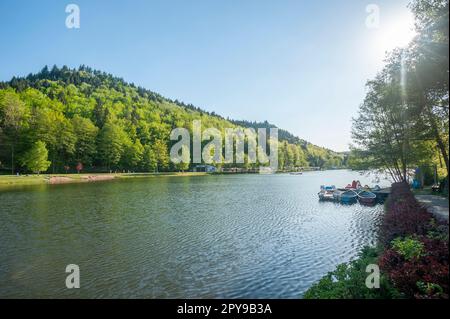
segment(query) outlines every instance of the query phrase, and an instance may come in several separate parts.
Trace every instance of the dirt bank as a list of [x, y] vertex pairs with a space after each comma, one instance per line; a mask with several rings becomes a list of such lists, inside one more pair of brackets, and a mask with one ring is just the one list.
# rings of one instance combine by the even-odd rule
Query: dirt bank
[[51, 184], [63, 184], [68, 183], [87, 182], [91, 182], [102, 181], [111, 180], [115, 178], [113, 175], [90, 175], [86, 176], [81, 176], [78, 178], [74, 178], [63, 176], [53, 176], [49, 178], [48, 179], [48, 183]]

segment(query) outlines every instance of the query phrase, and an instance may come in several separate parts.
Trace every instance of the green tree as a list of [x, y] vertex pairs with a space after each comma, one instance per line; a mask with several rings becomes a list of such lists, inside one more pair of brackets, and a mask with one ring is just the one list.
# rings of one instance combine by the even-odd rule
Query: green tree
[[417, 130], [421, 138], [433, 140], [443, 159], [448, 177], [449, 169], [449, 46], [449, 35], [448, 31], [449, 19], [449, 0], [414, 0], [410, 6], [415, 16], [417, 36], [410, 46], [408, 60], [411, 66], [409, 74], [407, 95], [409, 102], [415, 106]]
[[130, 143], [126, 146], [124, 154], [124, 162], [126, 166], [126, 167], [135, 169], [136, 168], [140, 165], [143, 159], [144, 148], [138, 138], [134, 143]]
[[51, 163], [48, 159], [48, 152], [45, 143], [41, 141], [36, 141], [31, 149], [24, 154], [21, 159], [22, 164], [31, 171], [39, 174], [41, 172], [47, 170]]
[[[17, 162], [13, 159], [31, 148], [38, 139], [46, 144], [54, 173], [65, 166], [74, 165], [79, 162], [91, 165], [120, 168], [134, 168], [148, 166], [144, 159], [140, 160], [141, 147], [135, 141], [150, 146], [159, 170], [179, 169], [173, 165], [169, 165], [168, 149], [170, 132], [175, 127], [184, 127], [192, 131], [192, 120], [201, 119], [203, 128], [213, 127], [218, 129], [223, 133], [225, 128], [271, 128], [276, 127], [268, 122], [229, 121], [213, 113], [205, 112], [195, 106], [178, 101], [172, 101], [146, 89], [129, 84], [117, 77], [83, 66], [77, 69], [61, 68], [43, 68], [41, 72], [24, 77], [15, 78], [7, 82], [0, 82], [0, 159], [4, 165], [8, 165], [12, 158], [13, 166]], [[305, 166], [309, 165], [320, 166], [327, 160], [336, 156], [334, 152], [313, 145], [280, 129], [280, 167]], [[245, 162], [241, 167], [254, 167], [258, 164]], [[236, 164], [226, 164], [235, 168]]]
[[174, 165], [177, 170], [184, 172], [184, 171], [189, 169], [190, 161], [190, 153], [189, 149], [186, 145], [182, 145], [181, 148], [181, 162]]
[[[15, 168], [15, 150], [18, 143], [20, 135], [26, 125], [29, 114], [25, 104], [21, 101], [19, 95], [12, 91], [0, 92], [0, 130], [10, 144], [11, 152], [11, 174], [14, 174]], [[7, 143], [3, 142], [2, 144], [6, 145]]]
[[94, 159], [97, 152], [97, 148], [96, 141], [99, 129], [94, 125], [90, 119], [84, 118], [76, 114], [72, 119], [72, 124], [75, 136], [76, 136], [75, 153], [75, 161], [85, 164], [91, 165]]
[[108, 121], [101, 130], [99, 134], [98, 142], [98, 146], [100, 158], [102, 162], [106, 165], [107, 169], [110, 169], [118, 165], [121, 159], [124, 152], [125, 147], [125, 143], [126, 137], [124, 131], [117, 125]]
[[145, 145], [143, 154], [142, 159], [142, 168], [147, 171], [152, 172], [153, 172], [157, 169], [158, 161], [157, 157], [155, 153], [150, 145]]
[[28, 137], [32, 142], [39, 140], [45, 142], [49, 150], [49, 157], [52, 163], [52, 170], [55, 174], [58, 163], [61, 167], [66, 164], [75, 152], [75, 145], [78, 137], [75, 135], [72, 123], [59, 111], [47, 108], [36, 108], [33, 112], [31, 120], [30, 129], [28, 133]]
[[168, 151], [166, 143], [160, 140], [157, 140], [153, 145], [153, 150], [156, 156], [157, 160], [157, 169], [160, 170], [166, 170], [169, 166], [169, 162], [170, 160]]
[[[448, 75], [449, 71], [448, 0], [414, 0], [410, 5], [416, 19], [416, 29], [418, 34], [407, 49], [397, 49], [388, 56], [387, 64], [374, 80], [368, 82], [369, 89], [358, 116], [354, 121], [352, 133], [355, 143], [360, 149], [352, 152], [349, 162], [355, 167], [362, 163], [354, 155], [363, 155], [368, 167], [387, 169], [395, 180], [406, 180], [408, 168], [434, 165], [436, 157], [444, 161], [447, 177], [449, 172], [449, 151], [448, 147], [449, 133], [449, 96]], [[436, 147], [429, 147], [432, 140]]]

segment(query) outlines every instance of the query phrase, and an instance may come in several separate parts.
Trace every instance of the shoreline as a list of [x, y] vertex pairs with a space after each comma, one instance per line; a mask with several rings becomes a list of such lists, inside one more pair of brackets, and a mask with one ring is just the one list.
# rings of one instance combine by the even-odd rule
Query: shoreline
[[[255, 172], [189, 172], [160, 172], [156, 173], [150, 172], [126, 173], [79, 173], [43, 174], [31, 174], [15, 176], [17, 175], [0, 175], [0, 191], [6, 189], [22, 186], [45, 185], [71, 184], [78, 183], [88, 183], [110, 181], [119, 179], [140, 178], [159, 177], [163, 176], [170, 177], [183, 177], [196, 176], [219, 175], [230, 175], [253, 174], [259, 174]], [[302, 173], [316, 172], [319, 170], [308, 170]], [[278, 172], [276, 174], [286, 174], [290, 172]]]
[[18, 175], [20, 176], [12, 175], [0, 175], [0, 190], [20, 186], [43, 185], [73, 184], [74, 183], [91, 183], [105, 181], [110, 181], [119, 179], [138, 178], [159, 177], [161, 176], [174, 177], [202, 176], [210, 174], [203, 172], [162, 172], [160, 173], [100, 173], [62, 174]]

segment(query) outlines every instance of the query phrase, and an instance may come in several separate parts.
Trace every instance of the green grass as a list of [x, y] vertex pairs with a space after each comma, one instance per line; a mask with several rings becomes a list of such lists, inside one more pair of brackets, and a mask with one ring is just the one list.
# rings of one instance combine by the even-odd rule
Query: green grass
[[444, 192], [440, 193], [441, 192], [433, 192], [431, 188], [431, 186], [426, 186], [421, 189], [412, 189], [413, 194], [418, 195], [433, 195], [440, 196], [446, 198], [448, 198], [448, 193]]
[[45, 175], [40, 175], [18, 176], [14, 176], [10, 175], [4, 176], [5, 175], [0, 175], [0, 184], [1, 186], [14, 185], [29, 185], [46, 183]]
[[66, 177], [71, 179], [73, 181], [68, 181], [68, 183], [73, 182], [73, 183], [80, 182], [87, 182], [86, 178], [89, 176], [108, 176], [112, 175], [115, 179], [118, 178], [142, 178], [146, 177], [169, 176], [198, 176], [207, 175], [207, 173], [199, 172], [163, 172], [159, 173], [111, 173], [113, 174], [105, 173], [98, 173], [68, 174], [39, 174], [41, 175], [33, 174], [16, 176], [14, 175], [0, 175], [0, 188], [6, 188], [10, 186], [18, 186], [33, 185], [44, 184], [48, 183], [51, 177]]

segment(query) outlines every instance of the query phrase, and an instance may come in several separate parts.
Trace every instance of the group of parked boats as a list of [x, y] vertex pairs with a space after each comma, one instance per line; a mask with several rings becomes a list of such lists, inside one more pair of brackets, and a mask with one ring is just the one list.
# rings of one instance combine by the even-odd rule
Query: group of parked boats
[[348, 185], [344, 188], [337, 188], [333, 185], [327, 186], [322, 185], [318, 194], [319, 200], [324, 201], [331, 201], [340, 202], [346, 204], [357, 202], [368, 205], [376, 203], [379, 199], [384, 199], [384, 194], [382, 190], [377, 184], [373, 189], [366, 185], [367, 186], [362, 187], [359, 182], [355, 181]]

